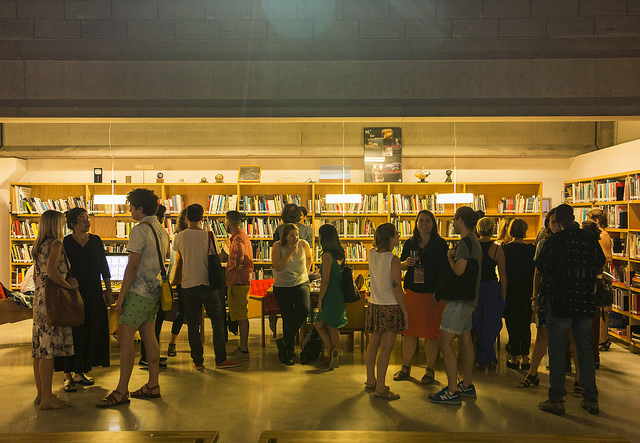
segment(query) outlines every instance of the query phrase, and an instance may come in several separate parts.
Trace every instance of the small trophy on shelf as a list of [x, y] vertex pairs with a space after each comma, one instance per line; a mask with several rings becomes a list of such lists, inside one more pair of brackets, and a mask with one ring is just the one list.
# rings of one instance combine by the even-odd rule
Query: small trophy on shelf
[[422, 168], [422, 169], [417, 170], [414, 175], [419, 179], [419, 183], [425, 183], [427, 182], [426, 178], [430, 175], [430, 171], [425, 170], [427, 169]]
[[445, 171], [446, 173], [446, 178], [444, 182], [447, 183], [452, 183], [451, 175], [453, 171], [449, 169]]

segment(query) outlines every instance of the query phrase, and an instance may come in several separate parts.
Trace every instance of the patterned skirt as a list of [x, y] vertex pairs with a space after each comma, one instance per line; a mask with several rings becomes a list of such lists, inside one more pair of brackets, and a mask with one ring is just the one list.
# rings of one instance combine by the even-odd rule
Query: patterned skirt
[[368, 333], [383, 332], [392, 332], [399, 333], [403, 331], [405, 326], [404, 316], [399, 306], [400, 305], [380, 305], [369, 303], [367, 311], [366, 326]]

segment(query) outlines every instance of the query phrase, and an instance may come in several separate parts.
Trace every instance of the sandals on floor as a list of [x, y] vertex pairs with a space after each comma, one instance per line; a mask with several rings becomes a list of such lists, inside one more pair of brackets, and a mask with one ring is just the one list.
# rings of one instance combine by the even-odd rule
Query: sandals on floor
[[388, 386], [384, 387], [386, 388], [382, 393], [375, 391], [374, 396], [377, 398], [388, 400], [396, 400], [400, 398], [400, 395], [395, 393], [390, 390]]
[[393, 380], [395, 381], [399, 381], [406, 380], [410, 378], [411, 366], [403, 365], [402, 364], [401, 370], [400, 370], [393, 375]]
[[598, 350], [601, 351], [609, 351], [609, 350], [611, 346], [612, 342], [610, 338], [607, 338], [605, 341], [598, 344]]
[[519, 370], [520, 368], [520, 363], [519, 361], [515, 362], [508, 360], [506, 362], [506, 367], [512, 369]]
[[421, 384], [426, 385], [432, 384], [435, 380], [435, 372], [432, 368], [427, 368], [420, 382]]
[[74, 379], [69, 379], [65, 378], [64, 381], [64, 391], [67, 392], [76, 392], [77, 390], [77, 388], [73, 380]]
[[365, 382], [364, 385], [364, 390], [368, 392], [372, 392], [375, 391], [376, 385], [375, 383], [371, 384], [369, 384]]
[[92, 377], [90, 377], [83, 373], [77, 373], [73, 378], [73, 382], [79, 384], [86, 386], [89, 386], [94, 385], [95, 381]]
[[527, 375], [523, 381], [519, 382], [518, 388], [528, 388], [533, 385], [534, 386], [538, 386], [539, 384], [539, 379], [538, 374], [534, 375], [528, 374]]
[[106, 397], [96, 403], [96, 407], [101, 408], [108, 408], [124, 404], [130, 403], [129, 394], [128, 392], [124, 394], [114, 390]]
[[131, 397], [136, 398], [144, 398], [153, 399], [161, 397], [161, 393], [153, 394], [153, 390], [159, 389], [159, 385], [153, 386], [155, 387], [150, 387], [146, 384], [139, 389], [131, 393]]
[[574, 391], [573, 393], [574, 397], [583, 397], [584, 388], [576, 381], [574, 384]]

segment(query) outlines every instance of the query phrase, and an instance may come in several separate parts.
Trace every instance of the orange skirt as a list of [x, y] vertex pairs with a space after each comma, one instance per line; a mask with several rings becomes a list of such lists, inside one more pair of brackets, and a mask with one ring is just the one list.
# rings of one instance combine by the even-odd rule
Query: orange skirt
[[409, 290], [405, 290], [405, 303], [408, 311], [409, 329], [402, 332], [403, 335], [408, 336], [432, 339], [436, 339], [439, 337], [443, 311], [446, 305], [444, 302], [435, 303], [434, 293], [419, 293]]

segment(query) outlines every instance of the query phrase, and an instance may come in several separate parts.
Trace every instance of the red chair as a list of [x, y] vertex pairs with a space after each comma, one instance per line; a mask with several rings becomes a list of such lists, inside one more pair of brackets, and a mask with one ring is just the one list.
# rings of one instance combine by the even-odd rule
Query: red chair
[[265, 330], [265, 315], [276, 315], [280, 313], [279, 307], [272, 292], [268, 292], [273, 285], [274, 279], [253, 280], [250, 283], [250, 290], [249, 297], [254, 300], [261, 302], [261, 341], [262, 347], [266, 347]]

